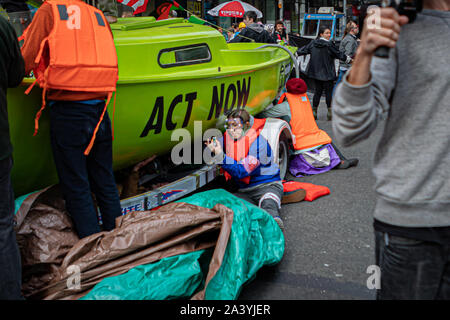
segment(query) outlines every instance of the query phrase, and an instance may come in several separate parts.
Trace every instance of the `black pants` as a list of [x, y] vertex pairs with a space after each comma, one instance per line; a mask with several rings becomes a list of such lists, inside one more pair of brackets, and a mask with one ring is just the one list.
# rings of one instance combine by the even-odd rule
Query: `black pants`
[[104, 107], [104, 102], [94, 105], [90, 105], [67, 101], [58, 101], [51, 106], [50, 113], [50, 131], [53, 154], [61, 187], [66, 203], [66, 208], [73, 220], [79, 237], [82, 238], [101, 231], [91, 192], [95, 194], [100, 209], [104, 230], [108, 231], [114, 229], [116, 217], [121, 216], [121, 210], [119, 197], [112, 168], [112, 137], [110, 120], [107, 111], [97, 133], [96, 139], [89, 155], [85, 157], [84, 152], [91, 139], [94, 130], [99, 120]]
[[377, 299], [382, 300], [408, 300], [417, 299], [424, 300], [441, 299], [450, 300], [450, 245], [446, 245], [394, 236], [383, 232], [375, 231], [376, 251], [376, 263], [380, 270], [380, 288], [377, 292]]
[[22, 299], [21, 292], [21, 276], [22, 278], [20, 253], [17, 245], [13, 219], [14, 211], [14, 195], [12, 187], [10, 174], [12, 167], [12, 157], [0, 160], [0, 300], [13, 300]]
[[329, 81], [323, 81], [315, 79], [315, 89], [313, 99], [313, 109], [317, 109], [319, 105], [321, 96], [323, 91], [325, 90], [326, 104], [328, 109], [331, 109], [331, 105], [333, 88], [334, 82], [333, 80]]

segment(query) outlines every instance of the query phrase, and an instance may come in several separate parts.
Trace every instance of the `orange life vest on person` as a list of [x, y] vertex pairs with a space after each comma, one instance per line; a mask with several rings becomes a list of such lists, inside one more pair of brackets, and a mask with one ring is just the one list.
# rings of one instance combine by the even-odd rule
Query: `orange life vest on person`
[[[232, 158], [238, 162], [247, 157], [251, 145], [258, 137], [263, 129], [266, 122], [266, 118], [260, 119], [255, 118], [252, 127], [246, 132], [245, 136], [238, 140], [233, 140], [235, 139], [229, 137], [227, 132], [225, 132], [223, 138], [225, 151], [226, 155]], [[240, 180], [248, 184], [250, 180], [250, 177], [247, 177]], [[229, 173], [225, 171], [224, 175], [227, 181], [231, 177]]]
[[[79, 0], [50, 0], [45, 2], [52, 6], [53, 18], [53, 28], [48, 37], [42, 41], [39, 52], [35, 60], [37, 67], [33, 70], [36, 81], [43, 89], [42, 106], [36, 115], [35, 124], [35, 136], [38, 129], [38, 122], [45, 105], [45, 94], [48, 89], [57, 89], [71, 91], [100, 92], [108, 92], [108, 98], [90, 143], [85, 152], [86, 156], [92, 147], [100, 124], [112, 95], [116, 88], [116, 83], [118, 79], [118, 61], [112, 34], [102, 11]], [[28, 94], [34, 84], [25, 92]]]
[[278, 104], [282, 103], [286, 97], [290, 106], [291, 116], [290, 124], [292, 132], [295, 137], [295, 142], [294, 146], [295, 150], [300, 150], [312, 148], [321, 145], [331, 143], [332, 140], [326, 132], [319, 129], [315, 120], [309, 100], [306, 93], [302, 94], [298, 94], [284, 93], [279, 100]]

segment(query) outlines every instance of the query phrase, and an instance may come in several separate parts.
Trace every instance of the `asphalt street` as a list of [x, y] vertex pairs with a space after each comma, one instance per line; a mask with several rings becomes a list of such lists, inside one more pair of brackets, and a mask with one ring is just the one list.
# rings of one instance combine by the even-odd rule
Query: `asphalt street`
[[[373, 219], [372, 214], [375, 203], [375, 194], [373, 190], [374, 179], [371, 171], [374, 151], [380, 137], [382, 129], [380, 125], [369, 139], [348, 148], [338, 147], [347, 158], [358, 157], [359, 162], [358, 166], [344, 170], [333, 170], [319, 175], [297, 178], [289, 174], [288, 179], [328, 186], [331, 193], [312, 202], [303, 201], [298, 203], [283, 205], [281, 213], [285, 227], [285, 251], [282, 261], [275, 266], [265, 267], [259, 270], [254, 280], [244, 286], [238, 299], [285, 300], [370, 300], [375, 299], [376, 290], [367, 288], [367, 280], [371, 274], [367, 273], [367, 268], [375, 264], [374, 249]], [[319, 107], [318, 126], [329, 134], [333, 138], [333, 134], [330, 121], [326, 121], [326, 106], [322, 101]]]

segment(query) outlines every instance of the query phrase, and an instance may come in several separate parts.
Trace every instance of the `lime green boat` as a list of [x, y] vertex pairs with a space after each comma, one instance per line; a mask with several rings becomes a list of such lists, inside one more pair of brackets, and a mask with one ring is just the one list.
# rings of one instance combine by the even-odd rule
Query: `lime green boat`
[[[111, 25], [118, 55], [119, 72], [114, 119], [114, 138], [113, 147], [114, 169], [118, 170], [143, 160], [150, 156], [167, 154], [179, 141], [171, 141], [171, 136], [175, 129], [185, 128], [193, 134], [195, 121], [201, 121], [203, 130], [215, 127], [217, 120], [223, 113], [236, 108], [244, 108], [254, 115], [267, 108], [280, 93], [291, 71], [293, 64], [290, 53], [276, 47], [264, 47], [259, 43], [227, 43], [222, 35], [212, 27], [189, 23], [181, 18], [156, 21], [153, 17], [119, 18], [117, 23]], [[50, 143], [48, 110], [44, 111], [40, 121], [39, 133], [33, 137], [35, 114], [41, 104], [41, 90], [35, 87], [28, 96], [23, 93], [34, 79], [26, 79], [20, 87], [8, 91], [9, 116], [12, 142], [14, 147], [14, 165], [12, 176], [15, 193], [19, 196], [58, 182], [53, 160]], [[112, 102], [108, 107], [109, 115], [113, 118]], [[293, 53], [297, 48], [289, 48]]]

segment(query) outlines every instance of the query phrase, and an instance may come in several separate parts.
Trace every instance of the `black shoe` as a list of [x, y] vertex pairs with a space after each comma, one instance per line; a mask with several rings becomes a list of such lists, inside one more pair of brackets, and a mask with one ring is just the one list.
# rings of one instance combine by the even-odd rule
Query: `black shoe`
[[354, 166], [357, 166], [359, 162], [359, 159], [355, 158], [350, 159], [342, 160], [339, 165], [336, 166], [336, 169], [347, 169]]

